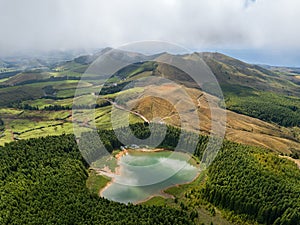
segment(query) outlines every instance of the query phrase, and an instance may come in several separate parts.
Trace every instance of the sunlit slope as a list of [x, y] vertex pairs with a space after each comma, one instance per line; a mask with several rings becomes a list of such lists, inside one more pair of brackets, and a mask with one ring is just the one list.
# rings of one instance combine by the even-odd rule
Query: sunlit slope
[[[178, 56], [185, 60], [192, 60], [196, 57], [201, 57], [208, 65], [216, 77], [223, 91], [227, 108], [227, 119], [226, 138], [238, 142], [266, 147], [284, 153], [291, 153], [291, 151], [299, 151], [299, 139], [300, 109], [299, 86], [285, 78], [281, 73], [268, 70], [255, 65], [251, 65], [218, 53], [193, 53], [195, 54]], [[141, 121], [141, 117], [133, 113], [139, 113], [148, 119], [158, 122], [163, 122], [179, 126], [180, 120], [175, 108], [184, 110], [186, 106], [196, 108], [198, 113], [200, 126], [193, 126], [189, 128], [198, 130], [206, 134], [210, 134], [210, 115], [213, 109], [208, 107], [206, 97], [214, 100], [216, 106], [220, 105], [219, 99], [211, 93], [203, 93], [194, 81], [189, 76], [179, 69], [166, 64], [152, 61], [152, 59], [169, 55], [165, 53], [154, 56], [146, 56], [136, 53], [119, 51], [116, 57], [128, 59], [135, 59], [139, 62], [123, 68], [111, 77], [101, 91], [100, 102], [105, 104], [97, 109], [96, 120], [97, 125], [110, 129], [110, 107], [105, 106], [106, 100], [115, 101], [117, 97], [122, 105], [130, 104], [132, 122]], [[56, 106], [63, 106], [57, 109], [70, 115], [74, 96], [81, 75], [94, 59], [110, 49], [106, 49], [96, 55], [84, 56], [52, 66], [48, 71], [19, 73], [0, 84], [15, 85], [0, 88], [0, 104], [4, 112], [8, 107], [12, 110], [24, 112], [19, 114], [11, 115], [4, 113], [2, 117], [5, 124], [4, 135], [0, 139], [13, 140], [12, 133], [16, 133], [31, 129], [30, 134], [22, 133], [19, 138], [33, 137], [48, 134], [40, 128], [47, 124], [52, 127], [50, 134], [55, 134], [55, 125], [59, 123], [57, 130], [68, 133], [72, 131], [71, 127], [72, 117], [67, 118], [59, 117], [58, 121], [49, 119], [47, 107]], [[162, 77], [175, 83], [155, 83], [144, 89], [131, 88], [127, 91], [123, 91], [124, 87], [134, 81], [155, 77]], [[96, 77], [91, 74], [88, 80], [84, 80], [79, 87], [82, 91], [83, 95], [88, 97], [100, 90], [101, 86], [96, 83]], [[165, 102], [163, 96], [168, 96], [174, 99], [175, 105]], [[190, 96], [190, 98], [181, 98], [180, 93], [184, 89]], [[186, 114], [182, 119], [188, 122], [193, 120]], [[27, 119], [36, 122], [36, 126], [28, 125]], [[92, 102], [80, 100], [81, 107]], [[156, 97], [149, 97], [145, 93], [152, 91]], [[38, 107], [39, 110], [34, 111], [30, 107]], [[42, 131], [37, 132], [36, 127]]]
[[[211, 113], [214, 113], [214, 107], [218, 107], [218, 98], [208, 94], [204, 94], [199, 90], [183, 87], [189, 95], [185, 97], [179, 93], [177, 88], [171, 84], [164, 84], [166, 85], [156, 86], [151, 85], [145, 89], [144, 93], [148, 93], [146, 95], [140, 94], [140, 98], [137, 100], [131, 100], [130, 105], [135, 105], [133, 110], [145, 116], [147, 119], [170, 124], [177, 126], [181, 126], [181, 121], [189, 123], [189, 129], [197, 130], [205, 134], [209, 134], [211, 131]], [[258, 119], [243, 115], [227, 110], [225, 110], [227, 115], [226, 123], [226, 139], [246, 144], [265, 147], [283, 153], [290, 153], [295, 150], [300, 150], [300, 145], [299, 140], [296, 139], [290, 129], [274, 124], [268, 123]], [[191, 110], [196, 106], [198, 114], [199, 126], [196, 124], [197, 120], [190, 117], [191, 113], [179, 113], [191, 109]], [[177, 103], [173, 105], [162, 97], [165, 95], [171, 96], [175, 99], [178, 99]], [[210, 106], [208, 103], [207, 98], [208, 98], [215, 103]], [[163, 96], [159, 97], [148, 96], [151, 92], [158, 96]]]

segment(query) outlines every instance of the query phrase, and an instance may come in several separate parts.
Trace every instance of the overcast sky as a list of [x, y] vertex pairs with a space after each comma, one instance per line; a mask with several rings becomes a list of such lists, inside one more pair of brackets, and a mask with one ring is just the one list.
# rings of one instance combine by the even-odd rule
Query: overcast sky
[[76, 48], [99, 48], [109, 46], [114, 47], [131, 41], [152, 40], [162, 40], [177, 43], [197, 51], [208, 49], [239, 53], [264, 51], [265, 52], [272, 51], [278, 55], [283, 52], [294, 57], [286, 60], [288, 65], [297, 61], [300, 48], [300, 0], [294, 0], [159, 0], [17, 0], [0, 0], [0, 55], [4, 56], [27, 50], [64, 50]]

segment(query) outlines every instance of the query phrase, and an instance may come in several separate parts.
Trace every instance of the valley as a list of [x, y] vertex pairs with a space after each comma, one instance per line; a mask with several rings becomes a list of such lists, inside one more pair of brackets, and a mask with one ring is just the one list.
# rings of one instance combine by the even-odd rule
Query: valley
[[[76, 210], [74, 221], [83, 221], [87, 215], [100, 223], [121, 221], [129, 224], [138, 218], [146, 224], [222, 224], [297, 224], [300, 218], [299, 212], [300, 176], [299, 164], [300, 146], [300, 98], [298, 76], [286, 70], [268, 69], [255, 65], [248, 64], [218, 53], [194, 53], [190, 55], [176, 56], [189, 61], [199, 56], [204, 60], [215, 75], [223, 92], [224, 101], [215, 93], [213, 87], [203, 90], [183, 71], [166, 64], [152, 61], [156, 57], [166, 57], [167, 52], [152, 57], [120, 51], [118, 57], [140, 57], [141, 61], [127, 66], [118, 71], [107, 80], [99, 80], [96, 74], [83, 74], [94, 59], [110, 49], [105, 49], [92, 56], [83, 56], [42, 67], [33, 67], [24, 71], [18, 67], [9, 69], [9, 75], [4, 67], [0, 82], [0, 115], [1, 193], [6, 196], [1, 205], [0, 219], [6, 224], [26, 224], [29, 218], [36, 223], [60, 221], [65, 224]], [[117, 129], [126, 134], [126, 118], [112, 116], [117, 111], [128, 114], [130, 128], [137, 137], [145, 139], [150, 135], [149, 126], [153, 126], [158, 138], [163, 135], [162, 126], [167, 126], [167, 136], [157, 148], [169, 151], [141, 152], [137, 149], [125, 150], [113, 131]], [[207, 168], [200, 163], [213, 127], [211, 121], [213, 114], [218, 117], [226, 115], [221, 125], [226, 126], [225, 137], [215, 161]], [[85, 137], [91, 137], [95, 126], [107, 152], [91, 139], [87, 138], [85, 153], [76, 145], [80, 138], [74, 136], [74, 123], [80, 124]], [[174, 151], [180, 132], [186, 134], [181, 151]], [[148, 84], [145, 80], [163, 77], [167, 81]], [[166, 176], [170, 178], [156, 184], [153, 179], [160, 179]], [[192, 153], [187, 150], [194, 142], [196, 147]], [[188, 124], [181, 132], [182, 122]], [[52, 202], [51, 207], [44, 202], [47, 193], [46, 202]], [[39, 210], [41, 203], [44, 210]]]
[[300, 225], [300, 32], [298, 22], [300, 18], [300, 0], [176, 0], [150, 1], [128, 0], [124, 1], [44, 0], [22, 1], [0, 0], [0, 225]]
[[[300, 149], [299, 138], [299, 131], [297, 127], [299, 117], [297, 109], [300, 108], [300, 100], [296, 97], [282, 97], [274, 93], [268, 93], [238, 86], [232, 85], [229, 90], [226, 83], [223, 90], [225, 95], [226, 106], [230, 110], [226, 110], [227, 119], [226, 138], [237, 142], [269, 148], [277, 152], [285, 154], [292, 154], [294, 150]], [[9, 101], [14, 101], [12, 97], [2, 104], [1, 117], [5, 124], [11, 124], [3, 133], [0, 139], [0, 144], [14, 140], [54, 134], [73, 133], [71, 111], [74, 101], [79, 104], [86, 104], [86, 101], [91, 101], [90, 94], [99, 91], [99, 85], [93, 85], [96, 81], [91, 80], [80, 82], [80, 89], [88, 95], [80, 96], [73, 100], [74, 94], [78, 84], [78, 80], [65, 80], [67, 81], [44, 82], [22, 85], [31, 89], [29, 93], [31, 100], [25, 100], [20, 103], [11, 104]], [[156, 95], [168, 95], [175, 99], [181, 96], [173, 84], [162, 84], [145, 87], [135, 87], [110, 94], [110, 93], [102, 95], [96, 100], [96, 104], [101, 104], [96, 108], [95, 117], [96, 123], [99, 128], [109, 128], [109, 116], [115, 97], [123, 98], [123, 102], [130, 101], [130, 105], [135, 105], [130, 115], [132, 121], [138, 122], [151, 120], [154, 117], [161, 117], [162, 121], [177, 126], [179, 125], [178, 116], [172, 108], [157, 98], [150, 99], [143, 96], [149, 93]], [[205, 96], [200, 90], [180, 85], [187, 92], [194, 103], [198, 108], [199, 117], [201, 121], [200, 126], [202, 133], [209, 134], [210, 130], [210, 111], [209, 106], [205, 98], [209, 97], [214, 104], [219, 108], [219, 100], [212, 95], [206, 93]], [[53, 93], [45, 97], [36, 96], [36, 92], [35, 88], [42, 90], [45, 88], [51, 89]], [[18, 86], [2, 88], [0, 91], [9, 95], [19, 95], [18, 91], [10, 92], [19, 86]], [[144, 74], [144, 69], [140, 69], [129, 79], [140, 78], [140, 74]], [[272, 117], [275, 118], [271, 120], [261, 115], [269, 115], [276, 112], [281, 113]], [[289, 120], [295, 120], [292, 122], [280, 122], [289, 113]], [[164, 67], [163, 76], [166, 77], [171, 76]], [[289, 109], [290, 106], [294, 106], [296, 110]], [[139, 102], [130, 99], [139, 98]], [[262, 114], [267, 110], [271, 111], [267, 114]], [[151, 106], [151, 116], [149, 113], [149, 106]], [[127, 107], [125, 103], [122, 107], [125, 109]], [[69, 62], [65, 67], [69, 68]], [[120, 81], [120, 86], [124, 81]], [[6, 100], [5, 95], [3, 101]], [[285, 113], [282, 108], [287, 111]], [[262, 110], [261, 114], [258, 110]], [[257, 115], [253, 113], [257, 111]], [[142, 76], [149, 76], [149, 74]], [[165, 108], [160, 107], [164, 105]]]

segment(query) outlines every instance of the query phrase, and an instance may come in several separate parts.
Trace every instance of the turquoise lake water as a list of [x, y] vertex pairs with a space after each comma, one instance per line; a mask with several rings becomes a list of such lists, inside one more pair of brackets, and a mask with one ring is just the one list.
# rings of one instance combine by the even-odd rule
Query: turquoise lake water
[[122, 156], [119, 160], [119, 175], [116, 175], [111, 184], [110, 184], [102, 191], [101, 195], [106, 198], [115, 201], [125, 203], [136, 203], [145, 200], [154, 195], [163, 195], [161, 191], [173, 185], [186, 183], [192, 181], [198, 174], [199, 169], [187, 162], [191, 158], [187, 153], [164, 151], [158, 152], [149, 152], [131, 151], [126, 155]]

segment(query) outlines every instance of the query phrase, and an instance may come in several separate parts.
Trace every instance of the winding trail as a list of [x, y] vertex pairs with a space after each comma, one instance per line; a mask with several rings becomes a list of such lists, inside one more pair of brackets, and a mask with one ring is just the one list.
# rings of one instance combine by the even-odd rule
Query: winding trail
[[137, 112], [127, 109], [124, 107], [120, 105], [119, 105], [113, 101], [109, 99], [105, 99], [107, 98], [103, 99], [111, 103], [112, 105], [121, 110], [129, 112], [139, 117], [145, 122], [149, 124], [150, 121], [145, 117], [141, 114]]
[[9, 130], [7, 131], [11, 133], [12, 141], [15, 141], [15, 136], [13, 131], [9, 125], [7, 123], [6, 126], [6, 130]]

